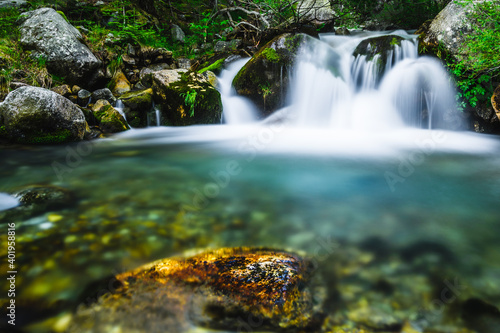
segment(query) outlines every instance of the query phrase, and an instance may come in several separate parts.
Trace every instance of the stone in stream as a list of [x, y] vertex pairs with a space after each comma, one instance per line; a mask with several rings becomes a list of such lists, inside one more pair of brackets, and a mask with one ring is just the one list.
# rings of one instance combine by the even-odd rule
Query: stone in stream
[[189, 258], [175, 258], [160, 260], [117, 276], [112, 292], [103, 295], [93, 304], [80, 305], [67, 332], [186, 332], [192, 330], [194, 326], [221, 330], [268, 331], [285, 331], [289, 332], [309, 330], [320, 327], [323, 318], [322, 309], [324, 297], [323, 289], [313, 277], [314, 268], [310, 261], [295, 254], [277, 250], [249, 248], [232, 248], [205, 252]]
[[67, 189], [51, 185], [32, 185], [21, 188], [10, 195], [19, 202], [19, 206], [2, 212], [0, 212], [0, 223], [6, 223], [29, 218], [46, 212], [50, 210], [56, 210], [72, 206], [75, 202], [75, 195]]

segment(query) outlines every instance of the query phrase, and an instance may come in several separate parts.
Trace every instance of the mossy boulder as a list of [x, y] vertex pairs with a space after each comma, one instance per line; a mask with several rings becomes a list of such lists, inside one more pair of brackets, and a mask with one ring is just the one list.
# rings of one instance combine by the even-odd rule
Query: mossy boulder
[[83, 140], [86, 126], [85, 118], [81, 110], [77, 106], [67, 99], [60, 95], [47, 89], [28, 86], [16, 89], [8, 95], [4, 102], [0, 104], [0, 117], [3, 136], [13, 142], [29, 144], [49, 144]]
[[130, 128], [125, 119], [118, 110], [114, 109], [111, 105], [107, 100], [100, 100], [96, 102], [93, 108], [93, 113], [99, 124], [99, 126], [104, 133], [116, 133], [128, 130]]
[[303, 43], [313, 37], [303, 34], [283, 34], [273, 39], [263, 47], [252, 58], [238, 73], [234, 79], [233, 84], [238, 94], [246, 97], [253, 101], [261, 111], [262, 116], [266, 116], [285, 105], [285, 101], [288, 90], [289, 76], [289, 71], [292, 67]]
[[220, 94], [210, 83], [205, 76], [200, 74], [183, 69], [176, 70], [165, 70], [153, 73], [153, 83], [154, 99], [156, 104], [160, 105], [162, 117], [161, 125], [181, 126], [199, 124], [213, 124], [220, 123], [222, 112], [222, 104]]
[[[73, 318], [68, 331], [76, 333], [85, 332], [106, 332], [114, 330], [125, 333], [142, 331], [151, 332], [182, 332], [195, 331], [199, 328], [227, 331], [237, 331], [249, 327], [268, 332], [309, 332], [319, 328], [323, 319], [321, 309], [325, 296], [320, 281], [313, 276], [314, 268], [311, 261], [296, 254], [278, 250], [247, 248], [230, 248], [206, 252], [189, 258], [174, 258], [164, 259], [116, 276], [113, 280], [113, 292], [101, 296], [96, 303], [80, 307]], [[256, 322], [259, 326], [249, 326]]]
[[124, 112], [126, 116], [128, 122], [130, 126], [135, 127], [147, 127], [147, 113], [152, 109], [153, 105], [153, 90], [150, 88], [142, 90], [129, 92], [123, 95], [120, 98], [124, 106]]

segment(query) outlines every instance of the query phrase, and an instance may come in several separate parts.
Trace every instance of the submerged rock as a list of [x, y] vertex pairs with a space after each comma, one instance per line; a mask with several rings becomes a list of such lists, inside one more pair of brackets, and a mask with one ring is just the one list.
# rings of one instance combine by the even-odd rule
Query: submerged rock
[[211, 124], [220, 123], [222, 112], [222, 104], [220, 94], [210, 83], [205, 76], [185, 69], [179, 69], [177, 70], [165, 70], [153, 73], [153, 87], [155, 103], [160, 105], [163, 119], [162, 125], [167, 125], [180, 126], [198, 124]]
[[105, 332], [115, 330], [123, 333], [140, 331], [155, 332], [188, 332], [194, 325], [212, 329], [233, 330], [285, 331], [290, 332], [308, 330], [318, 327], [323, 317], [320, 311], [323, 300], [322, 289], [311, 276], [313, 269], [311, 262], [295, 254], [275, 250], [244, 248], [233, 248], [207, 252], [188, 258], [164, 259], [117, 276], [114, 285], [120, 287], [100, 297], [95, 304], [79, 306], [68, 331], [73, 332]]
[[33, 144], [42, 144], [59, 143], [82, 140], [85, 132], [86, 122], [83, 114], [77, 106], [64, 97], [47, 89], [27, 86], [15, 90], [8, 95], [4, 102], [0, 104], [0, 120], [3, 119], [0, 124], [0, 133], [8, 139], [14, 142]]
[[12, 197], [18, 200], [20, 206], [0, 213], [0, 222], [6, 223], [15, 221], [17, 219], [26, 219], [43, 213], [53, 209], [59, 209], [72, 206], [75, 202], [75, 195], [70, 191], [60, 187], [49, 185], [32, 185], [20, 189], [12, 194]]
[[233, 80], [233, 84], [238, 94], [247, 97], [255, 103], [262, 112], [262, 116], [266, 116], [277, 110], [285, 105], [285, 96], [287, 95], [289, 78], [289, 71], [292, 67], [301, 46], [304, 41], [310, 37], [304, 34], [285, 34], [275, 38], [267, 44], [241, 69]]
[[102, 63], [95, 56], [86, 45], [82, 44], [83, 38], [80, 32], [70, 24], [58, 13], [54, 9], [48, 8], [43, 8], [36, 10], [21, 14], [19, 19], [20, 27], [20, 41], [24, 48], [32, 51], [33, 57], [42, 57], [46, 59], [49, 72], [64, 78], [70, 84], [84, 84], [87, 88], [95, 85], [101, 78], [101, 73], [99, 70]]

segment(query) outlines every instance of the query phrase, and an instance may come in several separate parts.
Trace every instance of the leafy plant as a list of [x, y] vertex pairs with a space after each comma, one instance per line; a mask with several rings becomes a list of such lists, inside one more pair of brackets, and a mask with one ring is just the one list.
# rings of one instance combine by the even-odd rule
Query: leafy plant
[[471, 6], [472, 11], [470, 11], [468, 19], [477, 23], [473, 25], [473, 31], [464, 36], [464, 42], [460, 48], [460, 54], [464, 54], [468, 55], [455, 59], [447, 59], [448, 64], [456, 78], [458, 90], [457, 98], [462, 109], [468, 105], [475, 107], [481, 102], [487, 102], [493, 91], [492, 79], [500, 75], [500, 46], [497, 41], [500, 40], [500, 3], [497, 1], [490, 1], [478, 2], [471, 0], [456, 1], [465, 6]]
[[184, 104], [190, 108], [190, 117], [193, 117], [194, 115], [195, 108], [197, 95], [197, 91], [193, 90], [191, 90], [184, 93], [179, 94], [184, 98]]

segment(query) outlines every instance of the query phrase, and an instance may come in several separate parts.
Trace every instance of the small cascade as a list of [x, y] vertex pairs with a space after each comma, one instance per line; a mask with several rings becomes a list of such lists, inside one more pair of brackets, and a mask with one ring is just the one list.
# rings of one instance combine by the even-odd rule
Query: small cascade
[[160, 106], [156, 105], [153, 101], [153, 105], [151, 109], [147, 114], [147, 126], [150, 127], [156, 127], [161, 126], [161, 113]]
[[124, 105], [121, 99], [118, 99], [115, 104], [115, 106], [114, 108], [122, 115], [125, 120], [127, 120], [126, 118], [126, 114], [124, 112]]
[[235, 76], [248, 60], [249, 59], [242, 59], [232, 62], [227, 68], [223, 70], [218, 78], [219, 85], [219, 89], [223, 106], [223, 113], [222, 122], [229, 124], [242, 124], [254, 122], [257, 120], [257, 112], [253, 104], [248, 100], [237, 95], [235, 90], [232, 86], [232, 82]]
[[418, 57], [417, 35], [408, 35], [405, 31], [396, 31], [392, 33], [362, 33], [352, 36], [320, 35], [320, 41], [310, 43], [303, 47], [303, 51], [297, 60], [292, 77], [287, 112], [297, 127], [329, 127], [341, 129], [382, 130], [404, 127], [433, 128], [457, 128], [457, 123], [446, 121], [455, 108], [454, 89], [449, 82], [448, 75], [437, 60], [426, 57]]

